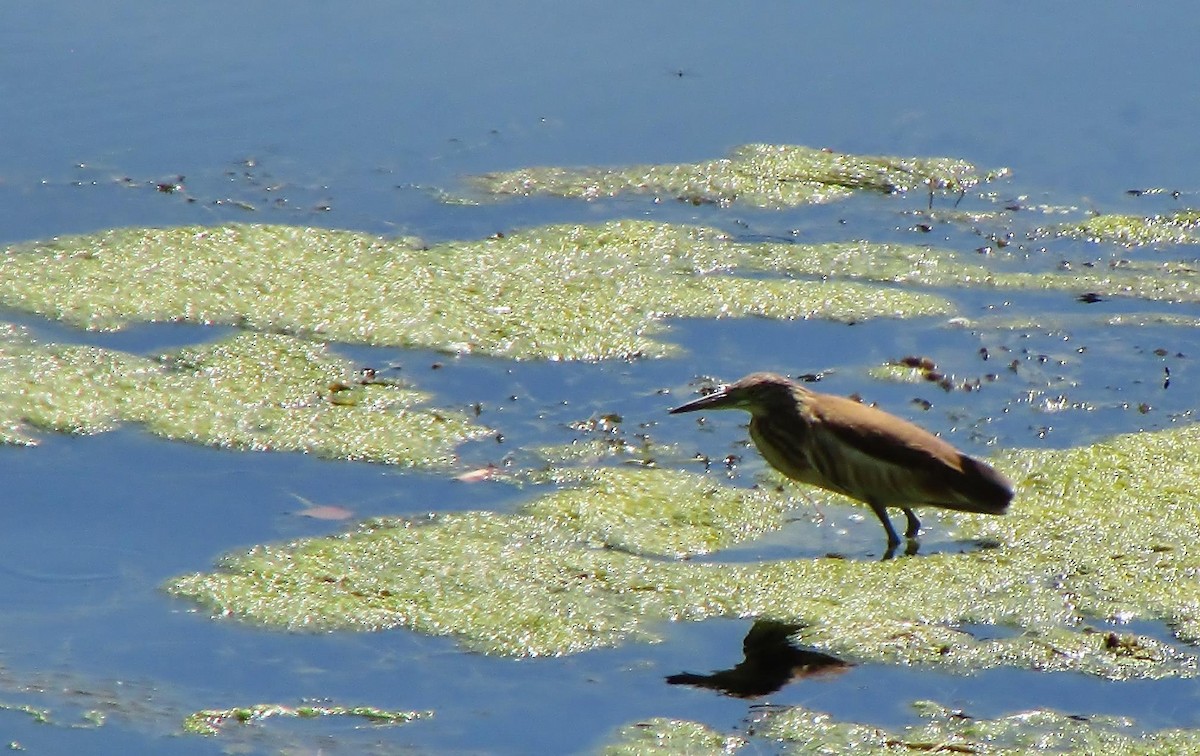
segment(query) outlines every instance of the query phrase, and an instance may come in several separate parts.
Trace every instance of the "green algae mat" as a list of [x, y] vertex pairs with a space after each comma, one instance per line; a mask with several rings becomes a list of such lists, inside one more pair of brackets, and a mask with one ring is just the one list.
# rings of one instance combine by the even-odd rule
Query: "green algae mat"
[[231, 325], [324, 340], [494, 355], [520, 359], [591, 359], [668, 356], [679, 351], [663, 334], [665, 319], [761, 316], [776, 319], [823, 318], [851, 322], [883, 317], [956, 316], [954, 305], [937, 291], [958, 286], [1130, 296], [1163, 301], [1200, 301], [1200, 271], [1184, 262], [1129, 265], [1110, 270], [1031, 273], [962, 260], [958, 253], [924, 246], [853, 242], [813, 244], [742, 244], [713, 229], [638, 221], [616, 221], [592, 226], [564, 225], [536, 228], [497, 238], [424, 247], [409, 240], [389, 240], [358, 233], [285, 226], [243, 225], [119, 230], [12, 247], [0, 258], [0, 305], [59, 319], [89, 329], [110, 329], [134, 322], [182, 322]]
[[307, 452], [326, 457], [435, 468], [450, 467], [458, 444], [490, 433], [460, 411], [429, 407], [430, 396], [403, 382], [378, 378], [373, 371], [364, 372], [315, 343], [280, 335], [246, 333], [204, 346], [178, 350], [152, 359], [101, 348], [37, 343], [20, 329], [9, 326], [0, 331], [0, 443], [34, 444], [38, 430], [78, 433], [99, 433], [123, 423], [135, 423], [158, 436], [233, 449]]
[[835, 201], [849, 197], [857, 191], [899, 193], [919, 189], [934, 192], [962, 193], [984, 182], [1006, 175], [1007, 169], [983, 171], [966, 161], [948, 158], [914, 158], [855, 155], [795, 145], [750, 144], [733, 149], [729, 157], [688, 164], [667, 164], [606, 168], [572, 169], [553, 167], [533, 168], [476, 176], [471, 185], [485, 194], [500, 196], [541, 194], [586, 199], [609, 197], [624, 193], [665, 195], [697, 204], [709, 202], [726, 205], [736, 202], [767, 209]]
[[372, 724], [393, 725], [402, 724], [433, 715], [429, 712], [401, 711], [391, 711], [370, 707], [355, 707], [320, 705], [289, 706], [278, 704], [257, 704], [257, 705], [220, 710], [215, 709], [203, 710], [191, 714], [184, 720], [183, 729], [185, 733], [203, 735], [219, 735], [224, 728], [233, 724], [245, 725], [262, 722], [271, 718], [290, 718], [311, 719], [321, 717], [348, 717], [361, 719]]
[[1200, 243], [1200, 213], [1191, 209], [1150, 216], [1116, 215], [1097, 215], [1075, 226], [1065, 226], [1059, 229], [1061, 232], [1094, 241], [1111, 241], [1128, 245], [1167, 244], [1191, 244]]
[[678, 350], [659, 336], [663, 317], [868, 318], [950, 314], [951, 306], [942, 296], [864, 282], [765, 280], [707, 272], [730, 267], [739, 248], [714, 230], [630, 221], [591, 226], [551, 226], [498, 238], [425, 247], [408, 240], [388, 240], [357, 233], [296, 227], [249, 225], [120, 230], [12, 248], [0, 260], [0, 304], [100, 330], [134, 322], [174, 321], [228, 324], [328, 340], [524, 358], [581, 359], [668, 355]]

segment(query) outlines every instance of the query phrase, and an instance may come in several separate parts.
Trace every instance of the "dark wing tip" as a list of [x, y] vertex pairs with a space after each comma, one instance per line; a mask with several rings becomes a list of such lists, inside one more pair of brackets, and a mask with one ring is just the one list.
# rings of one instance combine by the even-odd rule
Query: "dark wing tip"
[[971, 494], [984, 512], [994, 514], [1005, 514], [1014, 496], [1014, 492], [1011, 482], [1002, 474], [986, 463], [963, 454], [962, 459], [963, 470], [971, 481]]

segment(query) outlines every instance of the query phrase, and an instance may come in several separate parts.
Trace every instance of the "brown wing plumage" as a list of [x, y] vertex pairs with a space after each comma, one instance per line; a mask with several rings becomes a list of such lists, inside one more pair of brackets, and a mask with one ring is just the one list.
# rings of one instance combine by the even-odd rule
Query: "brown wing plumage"
[[[881, 502], [890, 505], [925, 503], [965, 511], [1000, 514], [1006, 510], [1012, 498], [1011, 484], [989, 465], [961, 453], [950, 444], [908, 421], [843, 397], [807, 392], [804, 411], [811, 416], [814, 440], [818, 446], [834, 443], [863, 455], [860, 478], [857, 482], [860, 490], [871, 487], [863, 478], [878, 477]], [[820, 433], [828, 433], [828, 438], [821, 440]]]

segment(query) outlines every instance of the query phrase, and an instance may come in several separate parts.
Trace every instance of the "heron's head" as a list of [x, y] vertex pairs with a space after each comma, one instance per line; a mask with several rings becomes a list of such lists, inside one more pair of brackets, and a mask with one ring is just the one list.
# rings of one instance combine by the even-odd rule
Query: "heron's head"
[[761, 372], [751, 374], [731, 384], [726, 385], [714, 392], [670, 410], [672, 414], [704, 410], [741, 409], [754, 414], [768, 413], [777, 408], [789, 408], [794, 411], [797, 403], [802, 401], [803, 388], [783, 375]]

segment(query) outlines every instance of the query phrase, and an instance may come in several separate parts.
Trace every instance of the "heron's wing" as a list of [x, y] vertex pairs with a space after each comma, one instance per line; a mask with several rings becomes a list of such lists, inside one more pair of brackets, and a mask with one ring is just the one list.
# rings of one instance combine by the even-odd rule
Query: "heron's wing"
[[908, 421], [846, 398], [829, 395], [822, 395], [806, 408], [815, 420], [812, 433], [825, 437], [817, 439], [819, 443], [836, 444], [879, 463], [880, 484], [886, 479], [897, 493], [915, 498], [920, 491], [927, 502], [969, 511], [1004, 512], [1012, 497], [1011, 484], [988, 465], [961, 453], [950, 444]]
[[881, 462], [913, 469], [948, 470], [962, 471], [961, 455], [952, 445], [910, 422], [850, 399], [832, 395], [821, 395], [818, 401], [811, 403], [808, 409], [815, 419], [814, 428], [827, 430], [837, 442]]

